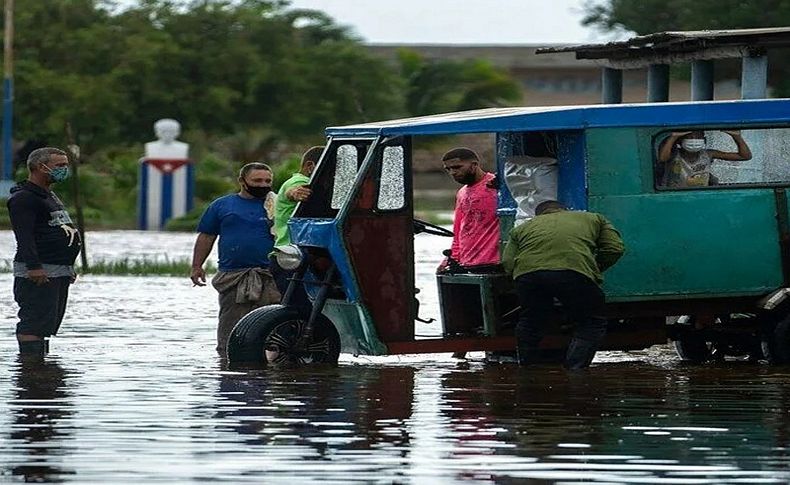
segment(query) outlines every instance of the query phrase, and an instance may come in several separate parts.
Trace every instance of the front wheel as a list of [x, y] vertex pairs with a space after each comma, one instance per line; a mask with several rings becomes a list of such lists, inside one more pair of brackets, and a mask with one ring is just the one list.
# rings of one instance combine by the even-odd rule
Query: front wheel
[[340, 353], [340, 341], [339, 334], [330, 320], [320, 313], [314, 323], [312, 338], [308, 341], [302, 342], [305, 336], [304, 330], [310, 313], [299, 308], [277, 304], [259, 308], [247, 314], [236, 325], [229, 336], [227, 355], [230, 365], [268, 366], [273, 365], [303, 365], [317, 363], [336, 364]]
[[682, 361], [700, 364], [705, 362], [711, 359], [713, 354], [712, 343], [707, 341], [700, 333], [696, 334], [690, 332], [673, 342], [677, 355]]

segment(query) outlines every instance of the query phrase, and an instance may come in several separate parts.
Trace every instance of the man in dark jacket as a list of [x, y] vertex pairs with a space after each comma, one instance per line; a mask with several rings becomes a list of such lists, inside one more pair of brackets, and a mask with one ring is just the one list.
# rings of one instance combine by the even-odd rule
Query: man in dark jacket
[[512, 230], [503, 257], [503, 264], [507, 272], [512, 275], [522, 309], [516, 331], [519, 363], [525, 365], [539, 360], [539, 345], [553, 312], [555, 297], [560, 302], [575, 324], [575, 331], [566, 355], [565, 368], [578, 369], [588, 366], [606, 332], [606, 321], [603, 317], [605, 298], [600, 286], [603, 272], [617, 262], [624, 253], [624, 244], [620, 235], [610, 222], [600, 214], [589, 212], [568, 211], [559, 202], [551, 200], [537, 205], [535, 217]]
[[66, 180], [70, 175], [68, 158], [65, 152], [57, 148], [45, 147], [32, 151], [27, 160], [29, 179], [13, 187], [7, 203], [11, 222], [17, 244], [17, 250], [14, 260], [14, 297], [20, 308], [16, 332], [20, 353], [42, 355], [48, 350], [47, 338], [57, 333], [65, 312], [69, 286], [75, 280], [74, 262], [81, 248], [80, 236], [63, 204], [51, 190], [52, 184]]

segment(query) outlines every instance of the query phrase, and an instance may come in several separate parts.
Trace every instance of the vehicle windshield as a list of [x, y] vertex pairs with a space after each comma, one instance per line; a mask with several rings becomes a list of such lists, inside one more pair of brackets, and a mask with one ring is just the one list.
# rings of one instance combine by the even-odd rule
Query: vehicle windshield
[[334, 218], [347, 200], [352, 189], [358, 172], [373, 141], [371, 138], [363, 140], [332, 140], [322, 157], [311, 180], [312, 195], [308, 200], [300, 204], [294, 216], [308, 218]]

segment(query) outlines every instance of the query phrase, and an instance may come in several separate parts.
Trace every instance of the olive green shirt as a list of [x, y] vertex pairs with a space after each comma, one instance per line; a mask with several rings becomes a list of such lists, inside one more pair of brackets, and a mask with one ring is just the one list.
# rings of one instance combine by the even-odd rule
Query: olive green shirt
[[290, 244], [290, 237], [287, 224], [293, 213], [298, 202], [287, 198], [286, 192], [292, 188], [309, 184], [310, 178], [304, 174], [296, 172], [282, 184], [276, 198], [274, 222], [275, 238], [274, 246], [280, 246]]
[[503, 255], [503, 263], [505, 270], [515, 278], [523, 274], [543, 270], [573, 270], [586, 276], [599, 284], [603, 281], [601, 273], [616, 263], [624, 252], [624, 245], [620, 235], [610, 222], [600, 214], [589, 212], [563, 211], [552, 211], [539, 215], [512, 230]]

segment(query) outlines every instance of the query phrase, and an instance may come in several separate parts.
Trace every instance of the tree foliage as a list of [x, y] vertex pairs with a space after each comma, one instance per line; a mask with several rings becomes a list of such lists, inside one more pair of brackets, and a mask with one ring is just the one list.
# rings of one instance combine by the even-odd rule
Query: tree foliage
[[[15, 7], [15, 137], [62, 144], [65, 122], [70, 121], [86, 154], [108, 146], [138, 144], [151, 138], [152, 121], [164, 117], [179, 119], [187, 132], [214, 140], [245, 133], [261, 134], [257, 148], [259, 157], [284, 140], [319, 139], [324, 126], [368, 121], [396, 116], [498, 105], [517, 101], [519, 89], [505, 74], [480, 61], [431, 63], [413, 56], [398, 67], [370, 54], [353, 35], [320, 11], [288, 9], [287, 2], [272, 0], [142, 0], [130, 7], [127, 2], [92, 0], [19, 0]], [[248, 145], [240, 154], [255, 155]]]
[[398, 52], [401, 74], [406, 85], [405, 100], [406, 111], [410, 116], [414, 116], [498, 106], [512, 105], [521, 100], [521, 89], [513, 79], [484, 60], [455, 61], [451, 60], [429, 61], [413, 50], [403, 49]]
[[319, 12], [284, 10], [282, 2], [258, 0], [237, 1], [205, 0], [182, 5], [165, 0], [147, 0], [120, 12], [112, 3], [93, 0], [18, 1], [15, 17], [15, 113], [17, 138], [61, 140], [65, 122], [70, 120], [87, 152], [115, 143], [138, 143], [150, 138], [152, 121], [164, 117], [177, 118], [187, 129], [209, 134], [227, 134], [252, 127], [263, 127], [285, 138], [308, 134], [316, 136], [326, 124], [363, 121], [385, 116], [399, 101], [399, 78], [382, 60], [373, 58], [348, 33]]
[[[506, 74], [483, 61], [428, 61], [413, 53], [393, 62], [372, 55], [353, 34], [320, 11], [290, 9], [286, 0], [140, 0], [134, 4], [118, 0], [17, 0], [15, 5], [14, 138], [59, 146], [66, 145], [65, 126], [70, 123], [86, 163], [79, 171], [88, 222], [104, 225], [133, 224], [139, 155], [144, 141], [151, 141], [153, 121], [169, 116], [182, 122], [184, 140], [191, 143], [191, 154], [200, 164], [196, 186], [196, 200], [203, 203], [235, 187], [236, 172], [243, 161], [263, 158], [289, 174], [285, 160], [307, 145], [322, 141], [325, 126], [508, 104], [518, 101], [520, 89]], [[72, 200], [66, 189], [60, 191], [67, 203]], [[19, 165], [18, 178], [25, 178], [25, 168]]]

